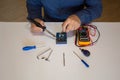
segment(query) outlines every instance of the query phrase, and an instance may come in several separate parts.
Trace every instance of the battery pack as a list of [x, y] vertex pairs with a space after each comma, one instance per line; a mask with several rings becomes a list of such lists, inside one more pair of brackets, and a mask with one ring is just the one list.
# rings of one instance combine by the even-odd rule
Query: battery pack
[[67, 33], [63, 32], [60, 32], [56, 33], [56, 44], [67, 44]]

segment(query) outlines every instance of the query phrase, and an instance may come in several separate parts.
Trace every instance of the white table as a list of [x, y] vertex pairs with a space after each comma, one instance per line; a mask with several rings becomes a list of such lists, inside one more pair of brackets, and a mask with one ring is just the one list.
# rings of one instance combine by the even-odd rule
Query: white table
[[[91, 23], [97, 26], [101, 33], [101, 36], [97, 44], [94, 45], [89, 47], [85, 47], [92, 53], [89, 57], [85, 57], [80, 51], [74, 44], [74, 36], [70, 36], [73, 34], [69, 34], [68, 40], [68, 44], [66, 45], [56, 45], [55, 40], [51, 38], [50, 38], [49, 34], [45, 33], [39, 34], [32, 34], [30, 31], [30, 24], [26, 22], [0, 22], [0, 80], [120, 80], [120, 23], [118, 22], [113, 23], [105, 22], [101, 22]], [[46, 61], [42, 59], [38, 60], [36, 57], [42, 50], [47, 47], [51, 47], [53, 49], [53, 53], [50, 57], [50, 62]], [[61, 30], [61, 24], [63, 23], [57, 23], [51, 22], [53, 23], [46, 23], [46, 25], [50, 31], [54, 32], [54, 33], [62, 31]], [[73, 50], [77, 52], [90, 66], [89, 68], [86, 68], [81, 62], [72, 52]], [[39, 47], [33, 50], [28, 51], [24, 51], [23, 52], [22, 47], [26, 45], [33, 45], [33, 44]], [[63, 66], [63, 51], [65, 54], [65, 66]], [[42, 45], [45, 44], [45, 47], [40, 47], [40, 45]], [[47, 54], [45, 54], [41, 56], [47, 56]]]

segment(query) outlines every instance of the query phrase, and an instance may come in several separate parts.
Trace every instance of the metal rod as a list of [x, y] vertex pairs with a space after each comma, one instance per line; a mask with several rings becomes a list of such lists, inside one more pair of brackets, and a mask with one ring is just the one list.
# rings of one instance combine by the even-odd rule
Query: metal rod
[[52, 35], [54, 37], [56, 37], [55, 34], [54, 34], [48, 30], [46, 28], [45, 31]]
[[50, 50], [51, 50], [51, 48], [47, 48], [41, 52], [39, 53], [41, 54], [37, 55], [37, 59], [39, 59], [39, 55], [40, 56]]
[[72, 52], [81, 60], [82, 60], [78, 54], [74, 51]]
[[65, 53], [63, 53], [63, 66], [65, 66]]
[[48, 56], [48, 57], [44, 60], [49, 61], [49, 57], [50, 57], [53, 51], [54, 50], [51, 50]]

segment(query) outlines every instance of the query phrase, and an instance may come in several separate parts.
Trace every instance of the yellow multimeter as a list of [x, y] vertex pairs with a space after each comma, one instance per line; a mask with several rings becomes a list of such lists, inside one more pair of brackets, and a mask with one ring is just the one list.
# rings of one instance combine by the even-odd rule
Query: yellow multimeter
[[91, 40], [89, 35], [89, 31], [87, 26], [81, 26], [77, 31], [77, 37], [76, 35], [77, 39], [77, 45], [82, 46], [87, 46], [91, 44]]

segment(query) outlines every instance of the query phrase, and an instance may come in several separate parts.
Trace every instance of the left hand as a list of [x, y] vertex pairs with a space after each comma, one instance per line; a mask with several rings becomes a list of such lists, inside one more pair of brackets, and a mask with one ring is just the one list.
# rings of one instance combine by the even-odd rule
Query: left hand
[[65, 21], [66, 22], [63, 22], [62, 26], [62, 30], [63, 32], [67, 32], [71, 31], [76, 30], [80, 27], [81, 23], [81, 22], [78, 16], [76, 15], [72, 15], [68, 17]]

